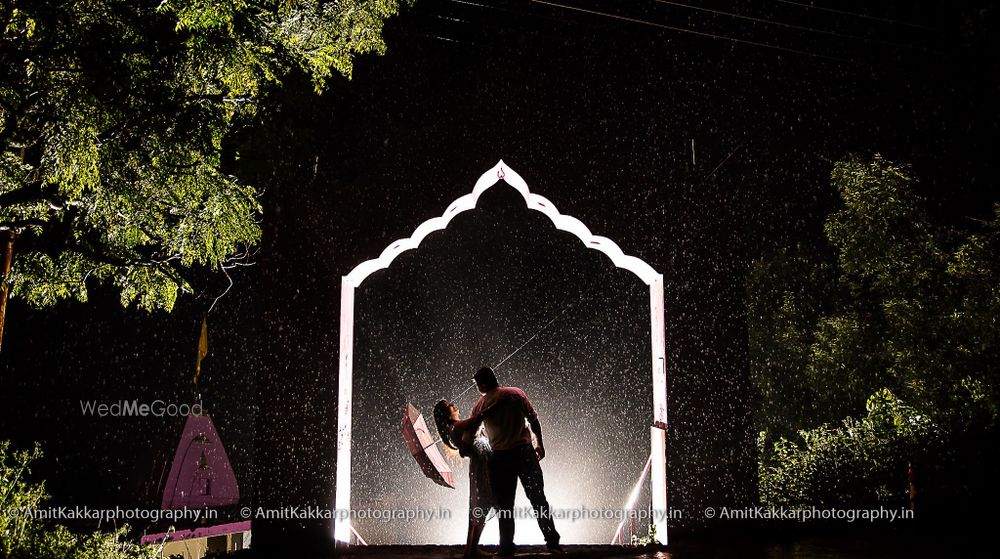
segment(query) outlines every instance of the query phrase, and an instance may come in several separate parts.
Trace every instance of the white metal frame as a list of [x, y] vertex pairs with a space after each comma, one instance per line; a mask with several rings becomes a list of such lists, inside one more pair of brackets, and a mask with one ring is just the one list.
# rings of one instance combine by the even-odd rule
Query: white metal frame
[[667, 505], [665, 439], [667, 424], [667, 392], [665, 362], [665, 326], [663, 277], [641, 259], [627, 255], [610, 239], [593, 235], [583, 223], [573, 217], [561, 214], [552, 203], [542, 196], [530, 192], [524, 180], [501, 160], [478, 179], [472, 192], [453, 201], [443, 214], [421, 224], [410, 237], [393, 242], [377, 258], [361, 263], [341, 280], [340, 344], [336, 481], [335, 509], [346, 513], [336, 515], [334, 535], [338, 542], [349, 543], [352, 530], [348, 512], [351, 506], [351, 452], [354, 319], [354, 290], [374, 272], [388, 267], [400, 253], [417, 247], [429, 233], [445, 229], [456, 215], [476, 207], [479, 198], [488, 189], [502, 180], [522, 194], [528, 208], [545, 214], [559, 230], [573, 233], [589, 248], [602, 252], [618, 267], [631, 271], [650, 287], [651, 358], [653, 391], [653, 423], [651, 427], [651, 487], [653, 519], [661, 543], [667, 544]]

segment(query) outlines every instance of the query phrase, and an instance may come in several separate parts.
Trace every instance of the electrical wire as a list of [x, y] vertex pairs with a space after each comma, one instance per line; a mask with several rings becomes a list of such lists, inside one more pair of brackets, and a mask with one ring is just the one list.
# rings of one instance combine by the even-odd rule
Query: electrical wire
[[553, 7], [586, 13], [654, 27], [666, 30], [692, 34], [697, 36], [766, 48], [794, 54], [802, 55], [844, 63], [856, 63], [853, 60], [784, 47], [776, 45], [721, 35], [663, 24], [611, 13], [557, 3], [544, 0], [530, 0], [534, 3], [546, 5]]
[[828, 12], [881, 22], [938, 32], [939, 30], [928, 26], [897, 20], [867, 15], [848, 11], [788, 0], [776, 0], [777, 2], [785, 4], [797, 6], [802, 8]]
[[800, 31], [816, 33], [834, 37], [854, 40], [896, 47], [923, 50], [922, 48], [909, 45], [854, 35], [846, 34], [812, 27], [804, 26], [773, 20], [729, 12], [667, 0], [653, 0], [658, 3], [680, 7], [686, 9], [700, 11], [748, 21], [781, 27]]

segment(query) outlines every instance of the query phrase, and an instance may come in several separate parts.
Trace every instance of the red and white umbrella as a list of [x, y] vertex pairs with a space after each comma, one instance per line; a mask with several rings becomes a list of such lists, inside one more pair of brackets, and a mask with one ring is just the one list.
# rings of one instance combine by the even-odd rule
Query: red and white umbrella
[[408, 402], [404, 410], [402, 421], [402, 428], [403, 438], [407, 445], [411, 454], [420, 466], [425, 476], [440, 485], [454, 489], [455, 485], [453, 473], [437, 446], [436, 442], [429, 433], [424, 417], [414, 405]]

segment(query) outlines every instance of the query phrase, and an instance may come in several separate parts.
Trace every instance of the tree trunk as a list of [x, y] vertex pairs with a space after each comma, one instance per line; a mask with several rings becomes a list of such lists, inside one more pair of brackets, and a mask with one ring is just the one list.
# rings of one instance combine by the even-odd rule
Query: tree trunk
[[5, 230], [0, 233], [0, 246], [3, 250], [2, 259], [2, 285], [0, 285], [0, 349], [2, 347], [6, 308], [8, 298], [9, 286], [8, 282], [12, 261], [13, 248], [15, 237], [14, 231], [10, 230]]
[[[7, 229], [0, 232], [0, 249], [2, 249], [2, 275], [0, 275], [0, 305], [0, 348], [2, 348], [3, 337], [5, 329], [5, 322], [6, 308], [9, 292], [9, 277], [12, 264], [13, 248], [15, 239], [18, 233], [13, 229]], [[19, 156], [22, 163], [26, 161], [26, 149], [22, 146], [19, 150]], [[37, 180], [38, 172], [37, 167], [34, 173], [34, 179]]]

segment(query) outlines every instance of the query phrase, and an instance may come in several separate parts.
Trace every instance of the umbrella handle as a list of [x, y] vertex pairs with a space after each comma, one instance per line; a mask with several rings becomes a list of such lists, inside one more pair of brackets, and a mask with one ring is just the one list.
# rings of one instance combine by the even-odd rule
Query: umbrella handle
[[421, 450], [425, 450], [430, 447], [435, 445], [437, 443], [442, 441], [442, 439], [440, 438], [436, 438], [438, 439], [434, 440], [429, 444], [423, 447]]

